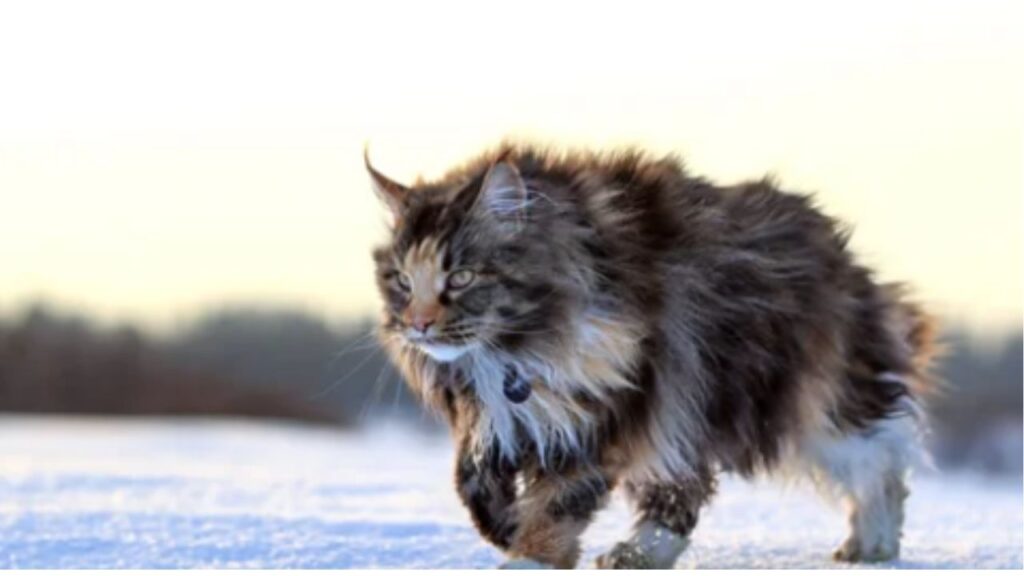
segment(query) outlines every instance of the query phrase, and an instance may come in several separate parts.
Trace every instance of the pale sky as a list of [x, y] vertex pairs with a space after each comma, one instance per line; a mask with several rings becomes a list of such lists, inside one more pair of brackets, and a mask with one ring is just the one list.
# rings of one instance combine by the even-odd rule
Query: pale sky
[[855, 225], [853, 247], [888, 280], [907, 280], [938, 313], [979, 331], [1021, 324], [1022, 43], [1020, 2], [618, 2], [602, 9], [595, 3], [518, 2], [497, 4], [437, 2], [42, 2], [0, 3], [0, 312], [41, 297], [105, 318], [166, 327], [210, 304], [242, 300], [296, 305], [336, 316], [377, 313], [369, 250], [384, 236], [383, 211], [369, 190], [361, 164], [361, 145], [369, 139], [377, 166], [399, 180], [434, 174], [508, 135], [593, 147], [634, 144], [683, 154], [693, 172], [725, 184], [773, 172], [786, 188], [817, 192], [824, 210]]

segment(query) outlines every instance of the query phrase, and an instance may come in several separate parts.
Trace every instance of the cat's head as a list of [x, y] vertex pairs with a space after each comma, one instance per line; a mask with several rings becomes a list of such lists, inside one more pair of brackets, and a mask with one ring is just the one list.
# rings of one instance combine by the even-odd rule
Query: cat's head
[[552, 277], [552, 250], [545, 249], [543, 228], [537, 198], [513, 162], [500, 156], [435, 183], [404, 186], [378, 172], [366, 157], [366, 164], [374, 189], [391, 213], [390, 242], [374, 251], [378, 286], [385, 301], [384, 336], [415, 347], [438, 362], [451, 362], [475, 350], [513, 347], [534, 334], [543, 333], [558, 314], [551, 314], [556, 289]]

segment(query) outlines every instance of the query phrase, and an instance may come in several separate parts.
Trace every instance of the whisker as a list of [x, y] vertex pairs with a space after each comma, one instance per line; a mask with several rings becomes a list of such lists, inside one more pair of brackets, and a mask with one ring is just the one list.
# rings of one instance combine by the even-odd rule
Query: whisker
[[337, 361], [350, 352], [361, 350], [369, 344], [374, 344], [373, 340], [376, 333], [376, 328], [371, 328], [366, 333], [361, 335], [354, 340], [350, 342], [341, 350], [333, 355], [328, 363], [328, 369], [332, 368]]
[[482, 321], [471, 324], [461, 324], [445, 329], [455, 331], [465, 331], [470, 330], [479, 332], [483, 328], [491, 329], [500, 333], [524, 335], [553, 333], [560, 330], [556, 328], [528, 330], [512, 328], [498, 322], [491, 322]]
[[[364, 400], [357, 420], [362, 421], [366, 418], [368, 412], [377, 405], [379, 401], [384, 388], [388, 380], [382, 380], [385, 374], [398, 375], [398, 372], [390, 362], [385, 362], [379, 371], [377, 376], [374, 381], [371, 394]], [[398, 384], [394, 387], [399, 389], [402, 385], [401, 379], [396, 383], [392, 380], [393, 384]], [[396, 390], [396, 399], [398, 393]]]
[[367, 355], [343, 376], [321, 390], [309, 396], [308, 399], [313, 400], [321, 399], [327, 394], [336, 389], [339, 385], [344, 383], [369, 361], [379, 353], [383, 352], [383, 348], [378, 347]]

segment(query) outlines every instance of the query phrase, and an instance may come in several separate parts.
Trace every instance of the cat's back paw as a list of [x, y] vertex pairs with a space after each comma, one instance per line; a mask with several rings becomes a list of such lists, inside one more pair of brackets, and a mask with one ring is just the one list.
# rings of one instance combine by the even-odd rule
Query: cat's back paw
[[600, 569], [652, 569], [656, 568], [652, 559], [642, 550], [637, 546], [629, 542], [620, 542], [614, 546], [611, 550], [606, 553], [599, 556], [596, 560], [596, 567]]

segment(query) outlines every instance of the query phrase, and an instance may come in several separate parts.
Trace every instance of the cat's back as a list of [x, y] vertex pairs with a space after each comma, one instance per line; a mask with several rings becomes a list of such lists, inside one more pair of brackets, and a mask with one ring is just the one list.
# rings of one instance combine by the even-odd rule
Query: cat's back
[[566, 185], [567, 193], [610, 245], [612, 253], [627, 261], [660, 267], [660, 272], [671, 273], [673, 266], [726, 269], [739, 265], [747, 269], [756, 262], [770, 274], [784, 267], [790, 276], [813, 275], [820, 281], [849, 264], [846, 248], [848, 233], [843, 225], [819, 210], [810, 195], [783, 190], [770, 178], [723, 186], [688, 173], [682, 161], [674, 156], [657, 157], [634, 148], [610, 153], [592, 153], [536, 162], [532, 167]]
[[594, 233], [584, 244], [602, 272], [627, 284], [640, 282], [636, 289], [646, 294], [643, 284], [663, 282], [678, 283], [693, 275], [733, 271], [736, 278], [751, 280], [759, 276], [764, 280], [827, 283], [836, 279], [852, 262], [846, 251], [848, 234], [841, 224], [819, 211], [809, 195], [784, 191], [770, 178], [724, 186], [689, 173], [681, 159], [674, 155], [657, 155], [636, 147], [607, 150], [551, 150], [530, 144], [507, 144], [456, 173], [479, 173], [499, 157], [508, 158], [516, 165], [526, 182], [535, 184], [542, 204], [547, 201], [562, 208], [546, 216], [553, 219], [548, 231], [582, 223]]

